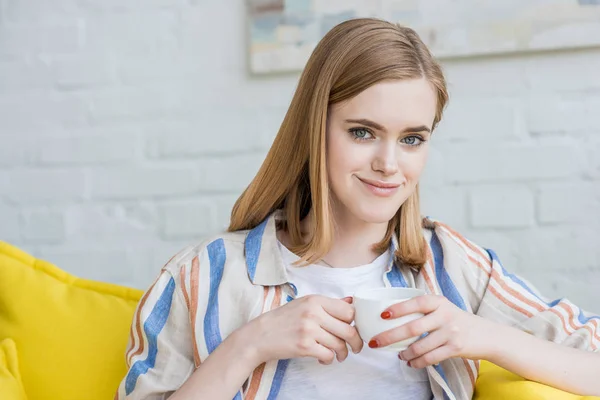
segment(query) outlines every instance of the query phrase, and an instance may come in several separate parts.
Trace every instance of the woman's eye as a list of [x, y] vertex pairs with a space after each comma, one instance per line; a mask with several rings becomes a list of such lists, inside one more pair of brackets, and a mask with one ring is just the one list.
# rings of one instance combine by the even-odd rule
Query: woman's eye
[[423, 139], [417, 136], [410, 136], [403, 138], [401, 141], [411, 146], [417, 146], [423, 143], [424, 141]]
[[372, 136], [370, 132], [367, 130], [363, 128], [353, 128], [355, 129], [351, 129], [351, 133], [354, 138], [360, 140], [368, 139]]

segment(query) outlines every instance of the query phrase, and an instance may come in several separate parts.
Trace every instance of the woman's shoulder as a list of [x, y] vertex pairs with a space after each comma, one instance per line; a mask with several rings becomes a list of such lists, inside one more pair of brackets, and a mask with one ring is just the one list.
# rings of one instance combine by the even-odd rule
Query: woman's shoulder
[[217, 263], [244, 258], [244, 243], [249, 231], [237, 231], [235, 232], [221, 232], [205, 238], [189, 245], [185, 247], [172, 256], [163, 268], [174, 276], [178, 276], [186, 265], [191, 265], [194, 263], [209, 262]]
[[437, 219], [427, 216], [422, 219], [423, 234], [434, 254], [437, 252], [443, 252], [447, 257], [453, 255], [467, 261], [473, 262], [479, 264], [483, 263], [489, 264], [492, 259], [488, 250], [470, 240], [451, 226]]

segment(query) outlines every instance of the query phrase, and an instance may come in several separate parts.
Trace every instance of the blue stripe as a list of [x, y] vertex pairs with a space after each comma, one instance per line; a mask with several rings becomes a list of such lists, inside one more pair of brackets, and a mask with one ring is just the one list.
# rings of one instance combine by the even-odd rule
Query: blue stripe
[[245, 255], [248, 272], [251, 280], [254, 281], [254, 278], [259, 257], [261, 249], [262, 240], [264, 232], [268, 222], [268, 217], [260, 224], [250, 231], [245, 241]]
[[130, 369], [126, 378], [126, 382], [125, 386], [127, 395], [131, 394], [135, 387], [139, 376], [146, 373], [150, 369], [154, 367], [158, 350], [157, 345], [157, 338], [164, 327], [169, 316], [175, 285], [175, 280], [171, 278], [152, 310], [149, 316], [144, 323], [143, 327], [148, 343], [148, 353], [145, 360], [136, 361]]
[[597, 319], [600, 320], [600, 317], [598, 316], [593, 316], [587, 317], [581, 309], [580, 310], [578, 315], [578, 319], [580, 323], [585, 324], [589, 321], [593, 319]]
[[408, 287], [408, 285], [404, 277], [399, 269], [395, 263], [394, 264], [391, 270], [387, 273], [387, 277], [392, 287]]
[[207, 308], [204, 319], [204, 332], [206, 345], [209, 354], [213, 352], [222, 341], [219, 324], [219, 316], [218, 293], [219, 286], [222, 278], [226, 258], [226, 254], [223, 239], [217, 239], [207, 246], [210, 266], [210, 287]]
[[[493, 262], [495, 261], [501, 268], [503, 275], [508, 277], [514, 282], [518, 284], [539, 300], [545, 304], [549, 307], [554, 307], [564, 299], [557, 299], [550, 302], [547, 302], [543, 299], [523, 281], [517, 276], [508, 272], [503, 266], [497, 255], [494, 251], [490, 249], [485, 249]], [[600, 319], [600, 317], [596, 316], [586, 317], [584, 313], [580, 310], [578, 317], [579, 322], [583, 324], [587, 323], [591, 319]]]
[[270, 391], [267, 400], [274, 400], [277, 398], [283, 379], [286, 370], [289, 362], [286, 358], [285, 360], [279, 360], [277, 368], [275, 373]]
[[[218, 239], [207, 245], [207, 250], [209, 258], [210, 270], [210, 282], [209, 295], [207, 309], [204, 319], [204, 332], [207, 349], [209, 354], [213, 352], [222, 342], [219, 324], [219, 315], [218, 292], [219, 287], [222, 277], [226, 260], [226, 252], [223, 239]], [[241, 400], [242, 396], [239, 390], [233, 400]]]
[[466, 312], [466, 306], [459, 292], [451, 279], [444, 266], [444, 258], [443, 249], [437, 234], [433, 231], [430, 245], [433, 253], [435, 266], [436, 278], [444, 296], [450, 300], [454, 304]]
[[[441, 365], [442, 364], [438, 364], [433, 366], [436, 371], [437, 371], [444, 381], [448, 387], [450, 387], [449, 385], [443, 369]], [[449, 398], [446, 392], [444, 390], [444, 400], [449, 400]]]

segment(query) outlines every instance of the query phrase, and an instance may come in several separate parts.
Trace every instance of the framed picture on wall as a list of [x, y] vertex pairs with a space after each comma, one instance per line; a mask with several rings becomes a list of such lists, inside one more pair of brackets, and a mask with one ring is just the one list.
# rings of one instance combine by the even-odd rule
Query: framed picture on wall
[[480, 0], [475, 2], [467, 0], [247, 0], [248, 30], [248, 51], [250, 71], [254, 74], [296, 72], [302, 69], [312, 51], [322, 36], [335, 25], [344, 20], [361, 17], [378, 17], [414, 28], [438, 58], [461, 57], [490, 54], [583, 47], [600, 46], [600, 0]]

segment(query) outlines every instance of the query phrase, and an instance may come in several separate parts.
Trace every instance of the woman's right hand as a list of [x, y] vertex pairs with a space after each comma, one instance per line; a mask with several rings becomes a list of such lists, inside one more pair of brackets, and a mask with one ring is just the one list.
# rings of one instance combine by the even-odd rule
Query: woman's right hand
[[348, 301], [316, 295], [309, 295], [294, 300], [283, 306], [263, 314], [251, 321], [242, 328], [244, 338], [251, 338], [255, 353], [260, 364], [271, 360], [286, 359], [304, 357], [313, 357], [323, 364], [331, 364], [336, 356], [340, 362], [348, 358], [348, 344], [354, 353], [360, 352], [363, 346], [363, 342], [355, 327], [350, 325], [354, 318], [354, 309]]

